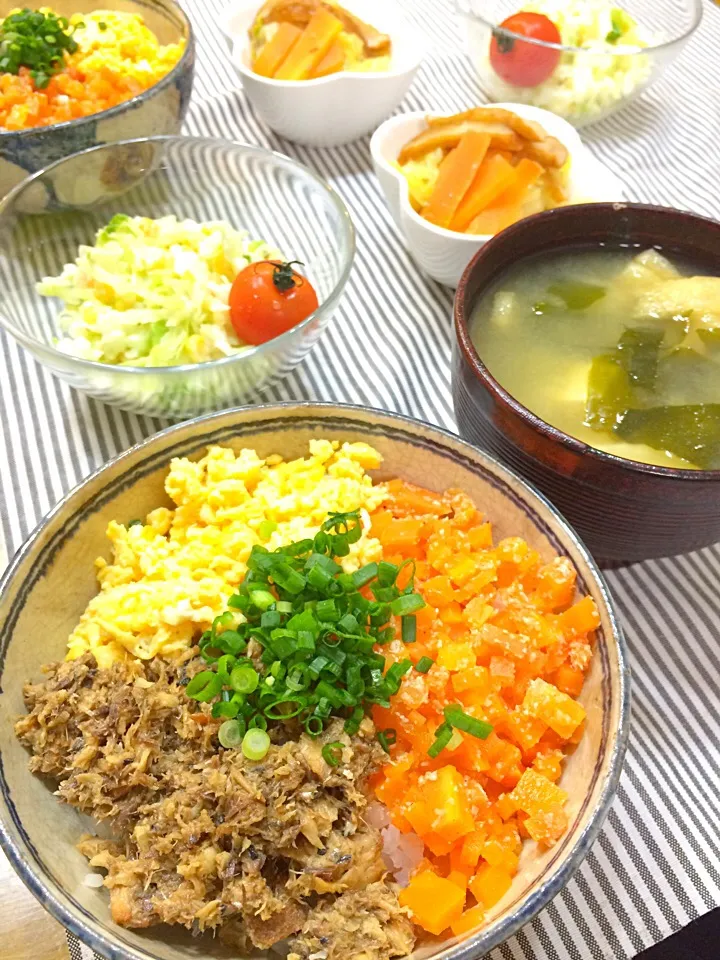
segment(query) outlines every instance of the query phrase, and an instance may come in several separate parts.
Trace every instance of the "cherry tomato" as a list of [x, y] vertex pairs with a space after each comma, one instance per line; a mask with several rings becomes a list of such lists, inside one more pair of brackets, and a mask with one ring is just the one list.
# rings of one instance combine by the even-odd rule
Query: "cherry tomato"
[[302, 322], [318, 307], [318, 299], [314, 288], [306, 278], [292, 269], [294, 262], [264, 261], [248, 265], [236, 276], [231, 289], [229, 301], [231, 322], [239, 338], [245, 343], [257, 345], [267, 342]]
[[[494, 30], [490, 48], [490, 61], [495, 71], [505, 82], [518, 87], [534, 87], [546, 80], [555, 70], [562, 51], [532, 43], [527, 43]], [[520, 12], [509, 17], [500, 24], [500, 28], [513, 33], [520, 37], [524, 37], [561, 45], [561, 36], [557, 27], [550, 19], [543, 15], [530, 12]]]

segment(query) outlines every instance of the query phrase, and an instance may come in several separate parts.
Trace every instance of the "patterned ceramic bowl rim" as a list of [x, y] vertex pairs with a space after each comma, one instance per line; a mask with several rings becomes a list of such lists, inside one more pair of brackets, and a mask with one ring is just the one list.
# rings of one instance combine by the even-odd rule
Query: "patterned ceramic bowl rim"
[[[544, 496], [501, 464], [444, 429], [397, 414], [353, 405], [308, 402], [271, 404], [239, 408], [197, 418], [164, 429], [109, 461], [80, 483], [53, 508], [18, 551], [0, 582], [0, 599], [10, 590], [19, 567], [39, 549], [34, 561], [41, 573], [45, 553], [51, 556], [56, 546], [69, 536], [95, 502], [133, 483], [139, 471], [152, 472], [171, 455], [181, 456], [201, 445], [219, 443], [264, 427], [280, 433], [297, 425], [322, 427], [323, 422], [330, 419], [334, 427], [361, 428], [372, 433], [409, 442], [428, 450], [437, 450], [465, 468], [477, 472], [521, 505], [552, 542], [559, 539], [552, 526], [570, 543], [598, 588], [612, 630], [607, 644], [615, 644], [620, 675], [616, 677], [618, 725], [606, 764], [607, 774], [596, 806], [556, 872], [529, 895], [521, 908], [460, 943], [438, 952], [432, 960], [475, 960], [511, 936], [534, 917], [564, 887], [587, 854], [607, 814], [619, 781], [629, 733], [630, 687], [626, 645], [610, 593], [602, 575], [577, 534]], [[0, 845], [25, 884], [51, 914], [92, 949], [109, 960], [151, 960], [152, 954], [112, 942], [112, 934], [51, 879], [41, 880], [11, 836], [5, 822], [0, 819]], [[38, 544], [44, 529], [72, 509], [72, 500], [86, 488], [97, 484], [105, 473], [110, 479], [86, 502], [81, 502], [40, 550]], [[14, 813], [0, 763], [0, 792], [21, 834], [23, 829]], [[0, 683], [7, 640], [0, 636]], [[127, 477], [123, 470], [127, 461], [134, 462]], [[137, 461], [138, 454], [145, 452], [144, 460]], [[167, 442], [177, 437], [174, 445]], [[582, 570], [579, 585], [582, 590]]]
[[[688, 236], [692, 236], [693, 223], [699, 221], [720, 227], [715, 220], [672, 208], [638, 203], [597, 204], [593, 203], [562, 207], [536, 214], [518, 222], [490, 239], [478, 252], [467, 266], [458, 286], [454, 302], [454, 324], [457, 341], [466, 362], [470, 367], [478, 382], [490, 392], [501, 406], [509, 408], [535, 432], [577, 454], [629, 471], [693, 482], [720, 480], [720, 469], [690, 469], [649, 464], [607, 453], [565, 433], [542, 419], [512, 396], [492, 375], [475, 348], [470, 335], [471, 306], [467, 301], [467, 289], [475, 272], [481, 270], [483, 257], [491, 256], [496, 245], [508, 243], [512, 249], [513, 239], [529, 227], [541, 221], [546, 224], [545, 236], [562, 239], [562, 227], [554, 221], [570, 213], [582, 212], [583, 208], [611, 207], [619, 212], [628, 209], [636, 211], [658, 211], [686, 219]], [[486, 277], [481, 283], [474, 298], [489, 285]], [[504, 273], [500, 269], [489, 278], [490, 285]], [[547, 246], [556, 250], [562, 248], [562, 242], [552, 242]], [[571, 242], [567, 246], [577, 245]]]
[[182, 375], [199, 367], [210, 369], [225, 367], [273, 350], [280, 344], [288, 344], [320, 314], [332, 310], [337, 303], [349, 277], [354, 258], [356, 245], [354, 224], [346, 205], [335, 189], [308, 167], [281, 153], [238, 141], [220, 138], [164, 135], [124, 140], [96, 145], [58, 160], [24, 180], [0, 201], [0, 220], [8, 205], [35, 181], [65, 163], [101, 150], [150, 143], [189, 142], [238, 147], [247, 154], [274, 159], [276, 163], [315, 184], [334, 208], [343, 226], [348, 254], [341, 273], [328, 297], [302, 322], [263, 344], [251, 347], [242, 352], [218, 359], [199, 363], [151, 367], [139, 367], [130, 365], [119, 367], [66, 354], [18, 329], [4, 313], [0, 311], [0, 325], [6, 328], [14, 338], [30, 349], [39, 348], [73, 363], [78, 369], [105, 373], [109, 370], [118, 369], [129, 375], [158, 377], [166, 373]]
[[83, 117], [51, 125], [15, 131], [7, 130], [0, 130], [0, 148], [4, 138], [14, 138], [30, 139], [36, 135], [47, 135], [51, 132], [73, 130], [86, 124], [116, 116], [151, 98], [159, 91], [173, 84], [176, 78], [184, 72], [189, 61], [193, 60], [195, 49], [195, 36], [191, 22], [182, 7], [173, 0], [157, 0], [158, 5], [164, 12], [174, 14], [181, 20], [185, 33], [185, 48], [181, 57], [172, 69], [153, 85], [135, 96], [103, 111]]

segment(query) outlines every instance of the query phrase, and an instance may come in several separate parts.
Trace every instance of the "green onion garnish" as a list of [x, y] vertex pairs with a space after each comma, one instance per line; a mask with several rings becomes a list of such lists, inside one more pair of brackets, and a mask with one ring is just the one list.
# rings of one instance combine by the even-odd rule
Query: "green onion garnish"
[[443, 723], [435, 730], [435, 739], [427, 751], [428, 755], [432, 758], [436, 758], [449, 743], [453, 736], [453, 730], [449, 723]]
[[266, 731], [258, 728], [252, 728], [247, 731], [242, 739], [242, 753], [250, 760], [257, 761], [263, 759], [266, 755], [270, 746], [270, 738]]
[[[331, 515], [315, 536], [271, 551], [258, 543], [251, 551], [244, 580], [228, 602], [228, 610], [216, 618], [199, 640], [200, 652], [208, 667], [187, 684], [186, 695], [202, 702], [213, 701], [212, 716], [243, 721], [243, 729], [265, 731], [270, 723], [283, 723], [294, 717], [310, 736], [319, 736], [334, 715], [343, 719], [346, 733], [356, 734], [365, 714], [374, 703], [387, 707], [413, 663], [408, 659], [393, 664], [385, 671], [385, 660], [376, 650], [397, 636], [392, 614], [401, 617], [403, 641], [413, 643], [416, 633], [415, 614], [425, 603], [413, 589], [414, 564], [400, 589], [396, 580], [408, 564], [372, 563], [349, 575], [335, 559], [346, 555], [363, 533], [358, 511]], [[251, 660], [245, 655], [251, 642], [258, 651]], [[367, 587], [372, 596], [363, 595]]]
[[402, 617], [401, 624], [402, 641], [405, 643], [412, 643], [416, 641], [417, 626], [416, 617], [413, 615], [407, 615]]
[[344, 747], [343, 743], [339, 741], [335, 741], [324, 745], [321, 752], [322, 756], [326, 763], [333, 767], [338, 766], [342, 758], [342, 751]]
[[484, 721], [474, 718], [469, 715], [460, 707], [456, 705], [452, 705], [445, 708], [444, 713], [446, 723], [459, 730], [467, 733], [480, 739], [486, 739], [492, 733], [493, 729], [492, 725]]
[[218, 731], [218, 738], [222, 746], [228, 749], [236, 749], [242, 744], [245, 733], [245, 728], [244, 721], [235, 719], [227, 719], [220, 727]]
[[390, 747], [396, 743], [397, 735], [394, 728], [388, 728], [377, 733], [377, 739], [384, 751], [388, 754], [390, 753]]
[[416, 671], [424, 674], [428, 673], [435, 661], [429, 657], [424, 656], [420, 658], [415, 666]]

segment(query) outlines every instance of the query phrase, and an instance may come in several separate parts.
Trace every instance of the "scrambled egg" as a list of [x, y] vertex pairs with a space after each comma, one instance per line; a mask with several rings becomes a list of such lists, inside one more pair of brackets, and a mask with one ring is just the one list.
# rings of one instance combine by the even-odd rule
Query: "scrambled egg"
[[76, 28], [73, 36], [78, 44], [78, 49], [71, 59], [72, 65], [86, 74], [105, 71], [134, 79], [143, 85], [143, 89], [153, 85], [170, 71], [181, 58], [184, 48], [184, 43], [161, 45], [153, 32], [147, 27], [139, 14], [104, 10], [98, 10], [87, 14], [74, 14], [70, 19], [70, 24]]
[[113, 561], [96, 560], [100, 591], [90, 602], [68, 641], [68, 660], [92, 651], [102, 668], [131, 655], [145, 660], [158, 655], [169, 658], [183, 654], [226, 608], [227, 600], [246, 573], [246, 561], [254, 544], [263, 543], [269, 550], [314, 535], [329, 513], [362, 509], [364, 534], [341, 562], [347, 573], [382, 556], [380, 542], [368, 535], [369, 515], [387, 496], [382, 486], [375, 486], [365, 471], [380, 466], [381, 455], [366, 443], [336, 443], [320, 439], [310, 441], [308, 458], [285, 462], [278, 455], [262, 460], [253, 449], [243, 449], [236, 455], [231, 449], [213, 445], [197, 463], [185, 458], [173, 458], [164, 488], [177, 508], [157, 508], [141, 523], [110, 522], [107, 533], [112, 545]]

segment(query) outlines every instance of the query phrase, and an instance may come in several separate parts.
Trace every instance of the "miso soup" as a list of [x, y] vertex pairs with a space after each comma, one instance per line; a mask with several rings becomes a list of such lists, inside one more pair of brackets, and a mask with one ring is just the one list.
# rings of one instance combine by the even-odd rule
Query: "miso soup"
[[598, 247], [547, 254], [516, 264], [482, 298], [472, 314], [471, 335], [477, 351], [490, 372], [514, 398], [546, 422], [602, 451], [633, 460], [670, 467], [720, 469], [720, 276], [697, 276], [690, 265], [666, 258], [656, 250], [609, 249]]

